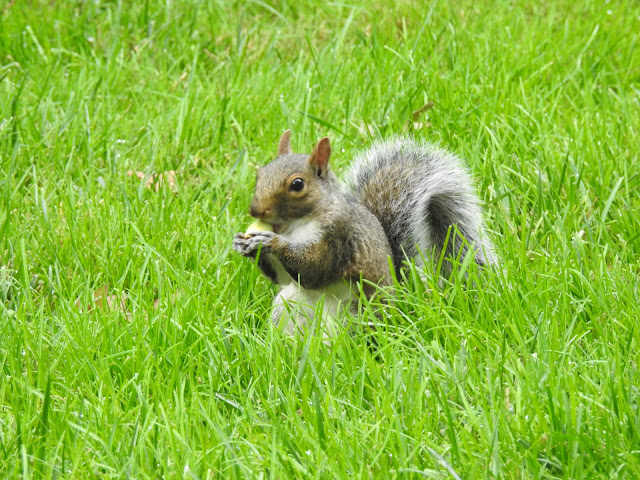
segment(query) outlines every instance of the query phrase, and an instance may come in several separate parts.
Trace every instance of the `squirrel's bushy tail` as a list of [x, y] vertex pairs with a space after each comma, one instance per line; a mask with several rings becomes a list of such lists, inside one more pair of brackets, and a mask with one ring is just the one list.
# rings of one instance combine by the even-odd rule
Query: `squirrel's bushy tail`
[[[482, 214], [478, 198], [474, 192], [470, 175], [457, 157], [432, 145], [405, 138], [395, 138], [377, 143], [356, 157], [344, 178], [347, 192], [373, 212], [380, 222], [388, 238], [392, 250], [394, 267], [398, 270], [406, 257], [421, 262], [416, 246], [426, 255], [435, 254], [436, 261], [445, 249], [445, 258], [465, 256], [469, 248], [473, 248], [475, 260], [479, 265], [494, 263], [496, 259], [491, 242], [482, 232]], [[447, 274], [451, 269], [450, 263], [446, 260], [443, 264], [443, 273]]]

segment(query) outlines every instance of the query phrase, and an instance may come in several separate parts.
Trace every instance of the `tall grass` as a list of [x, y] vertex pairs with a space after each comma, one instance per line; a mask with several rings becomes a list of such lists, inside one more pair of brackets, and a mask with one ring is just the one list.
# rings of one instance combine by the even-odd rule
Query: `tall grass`
[[[640, 194], [638, 155], [640, 148], [640, 8], [636, 2], [417, 2], [159, 1], [18, 1], [0, 4], [0, 477], [89, 478], [638, 478], [640, 474], [639, 350]], [[382, 327], [373, 333], [354, 327], [327, 345], [316, 335], [293, 341], [269, 326], [268, 318], [273, 289], [251, 263], [230, 251], [232, 234], [245, 229], [255, 167], [273, 158], [280, 132], [291, 127], [295, 151], [309, 151], [320, 136], [331, 137], [337, 172], [374, 138], [406, 133], [438, 143], [463, 157], [473, 173], [503, 263], [496, 271], [425, 284], [410, 270], [393, 303], [382, 310]], [[367, 321], [372, 311], [366, 304], [355, 323]], [[412, 116], [430, 101], [434, 107]]]

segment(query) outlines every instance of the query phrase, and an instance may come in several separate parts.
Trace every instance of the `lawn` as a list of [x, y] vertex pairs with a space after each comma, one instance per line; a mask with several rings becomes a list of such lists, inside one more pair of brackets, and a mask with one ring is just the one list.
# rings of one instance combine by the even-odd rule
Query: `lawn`
[[[0, 2], [0, 478], [357, 478], [640, 479], [640, 168], [640, 3], [633, 1], [476, 2], [472, 0], [415, 2], [223, 1], [6, 1]], [[246, 229], [256, 167], [273, 159], [280, 134], [290, 127], [295, 151], [309, 152], [321, 136], [331, 137], [332, 163], [338, 175], [357, 152], [379, 138], [402, 133], [435, 142], [463, 157], [474, 177], [501, 260], [497, 269], [422, 281], [411, 268], [372, 333], [358, 326], [375, 317], [376, 306], [364, 304], [351, 326], [326, 345], [319, 334], [290, 339], [268, 324], [273, 289], [252, 263], [231, 250], [233, 233]]]

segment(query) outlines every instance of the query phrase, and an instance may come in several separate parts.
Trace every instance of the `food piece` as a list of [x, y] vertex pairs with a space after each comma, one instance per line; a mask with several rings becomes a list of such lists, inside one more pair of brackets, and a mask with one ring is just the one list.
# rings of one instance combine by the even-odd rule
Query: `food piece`
[[266, 231], [273, 232], [274, 229], [272, 225], [262, 221], [263, 220], [257, 220], [251, 224], [246, 231], [246, 234], [248, 234], [261, 231]]

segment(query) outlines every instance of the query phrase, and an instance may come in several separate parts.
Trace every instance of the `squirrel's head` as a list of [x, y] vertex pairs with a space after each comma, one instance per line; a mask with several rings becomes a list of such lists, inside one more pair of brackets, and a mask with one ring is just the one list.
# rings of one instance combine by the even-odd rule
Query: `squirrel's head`
[[333, 174], [329, 170], [329, 159], [331, 151], [329, 139], [325, 137], [320, 140], [310, 155], [293, 153], [290, 141], [290, 130], [283, 133], [279, 143], [276, 159], [259, 169], [257, 175], [255, 192], [250, 209], [251, 215], [273, 225], [276, 233], [286, 230], [289, 223], [294, 220], [302, 218], [311, 213], [323, 200], [323, 191], [330, 182], [334, 182]]

